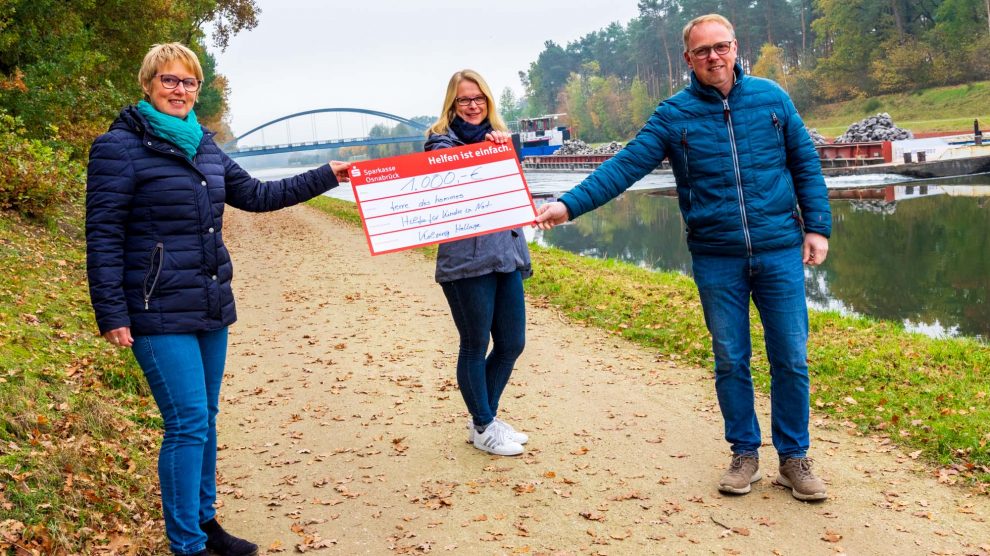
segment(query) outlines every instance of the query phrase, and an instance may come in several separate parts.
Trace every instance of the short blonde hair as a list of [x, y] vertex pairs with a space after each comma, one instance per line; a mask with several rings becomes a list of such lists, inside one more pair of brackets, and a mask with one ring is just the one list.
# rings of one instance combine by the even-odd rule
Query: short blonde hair
[[730, 31], [733, 39], [735, 39], [734, 27], [725, 16], [717, 14], [708, 14], [696, 18], [687, 23], [683, 30], [683, 40], [686, 53], [688, 49], [689, 36], [693, 28], [703, 23], [714, 22], [722, 25]]
[[162, 67], [174, 61], [178, 61], [187, 67], [201, 83], [204, 79], [204, 72], [196, 54], [183, 44], [176, 42], [171, 43], [154, 44], [145, 56], [138, 74], [139, 84], [145, 89], [150, 89], [152, 81]]
[[450, 128], [450, 124], [456, 115], [455, 101], [459, 84], [466, 79], [477, 85], [486, 98], [488, 110], [488, 120], [493, 129], [499, 131], [509, 131], [498, 112], [493, 95], [489, 86], [482, 76], [472, 69], [463, 69], [453, 74], [448, 83], [445, 98], [440, 117], [427, 131], [427, 135], [447, 133]]

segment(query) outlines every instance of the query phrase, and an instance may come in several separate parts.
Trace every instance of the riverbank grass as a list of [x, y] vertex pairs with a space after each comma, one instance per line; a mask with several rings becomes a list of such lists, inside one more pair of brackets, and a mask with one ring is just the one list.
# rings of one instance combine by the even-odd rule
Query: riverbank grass
[[161, 423], [141, 373], [127, 352], [115, 349], [98, 337], [87, 292], [82, 207], [75, 206], [44, 225], [7, 213], [0, 213], [0, 304], [0, 553], [15, 550], [18, 554], [90, 553], [98, 549], [119, 553], [154, 553], [165, 552], [155, 470]]
[[[855, 435], [872, 435], [900, 446], [907, 457], [928, 462], [943, 483], [968, 482], [986, 494], [990, 488], [990, 406], [990, 347], [969, 339], [934, 339], [908, 332], [895, 323], [814, 311], [810, 315], [809, 365], [812, 373], [812, 410]], [[705, 368], [712, 368], [710, 339], [704, 323], [696, 289], [691, 278], [675, 273], [654, 272], [616, 261], [585, 258], [561, 250], [530, 245], [536, 274], [525, 284], [531, 303], [553, 306], [578, 323], [599, 327], [657, 352], [658, 356]], [[754, 380], [763, 392], [769, 392], [769, 367], [763, 346], [762, 326], [754, 309], [753, 314]], [[354, 204], [324, 197], [312, 203], [318, 208], [346, 222], [361, 225]]]

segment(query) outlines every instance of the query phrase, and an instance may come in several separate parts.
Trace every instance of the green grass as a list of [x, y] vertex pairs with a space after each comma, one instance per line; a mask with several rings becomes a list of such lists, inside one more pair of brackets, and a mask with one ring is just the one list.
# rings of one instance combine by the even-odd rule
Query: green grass
[[804, 111], [802, 116], [808, 126], [814, 128], [827, 137], [835, 137], [842, 134], [850, 124], [881, 112], [888, 112], [897, 126], [919, 133], [928, 132], [972, 132], [974, 119], [980, 120], [982, 129], [990, 129], [990, 80], [955, 86], [934, 88], [905, 93], [883, 95], [818, 106]]
[[86, 553], [126, 538], [142, 553], [164, 552], [162, 525], [156, 488], [156, 460], [161, 423], [143, 377], [128, 353], [111, 347], [97, 335], [87, 290], [82, 216], [78, 201], [63, 215], [44, 225], [7, 213], [0, 213], [0, 302], [0, 523], [6, 522], [0, 540], [0, 554], [9, 552], [13, 542], [42, 553]]
[[306, 203], [325, 212], [346, 223], [359, 227], [362, 225], [360, 216], [354, 203], [350, 203], [329, 197], [325, 196], [317, 196]]
[[[812, 375], [812, 403], [816, 411], [830, 415], [837, 424], [858, 434], [888, 437], [908, 452], [918, 451], [931, 466], [950, 466], [984, 494], [990, 487], [990, 400], [990, 347], [968, 339], [933, 339], [906, 331], [897, 323], [812, 311], [810, 317], [809, 363]], [[530, 245], [536, 274], [525, 284], [532, 303], [554, 305], [573, 320], [617, 334], [676, 361], [708, 368], [712, 366], [710, 341], [693, 280], [680, 274], [652, 272], [624, 262], [584, 258], [561, 250]], [[762, 328], [753, 312], [754, 380], [765, 393], [769, 390], [768, 365], [763, 347]], [[356, 223], [354, 204], [326, 198], [316, 206], [344, 221]]]
[[[343, 201], [325, 196], [317, 196], [306, 203], [315, 207], [345, 223], [359, 227], [362, 227], [362, 221], [354, 203]], [[436, 246], [426, 246], [428, 247], [417, 248], [414, 250], [428, 256], [436, 256]]]

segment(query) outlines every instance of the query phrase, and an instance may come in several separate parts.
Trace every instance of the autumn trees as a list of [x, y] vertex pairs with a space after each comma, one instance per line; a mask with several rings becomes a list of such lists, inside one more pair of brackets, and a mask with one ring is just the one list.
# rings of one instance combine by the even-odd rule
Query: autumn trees
[[643, 111], [636, 98], [644, 90], [653, 105], [685, 86], [690, 78], [683, 60], [682, 30], [687, 21], [703, 13], [722, 13], [734, 23], [739, 44], [739, 60], [747, 71], [774, 79], [790, 91], [799, 107], [877, 94], [990, 79], [990, 59], [985, 54], [990, 47], [989, 0], [639, 0], [639, 16], [623, 27], [616, 22], [564, 46], [548, 41], [539, 56], [521, 76], [526, 89], [528, 113], [569, 112], [586, 140], [626, 138], [638, 126], [616, 127], [615, 107], [631, 116]]
[[0, 168], [0, 210], [11, 210], [32, 216], [49, 216], [81, 191], [79, 161], [85, 158], [91, 140], [104, 130], [122, 107], [142, 97], [136, 74], [150, 45], [174, 40], [187, 43], [200, 57], [206, 80], [196, 107], [200, 121], [220, 133], [220, 141], [229, 130], [225, 120], [228, 87], [225, 78], [215, 72], [215, 60], [205, 47], [208, 32], [214, 46], [223, 49], [233, 34], [256, 26], [259, 12], [252, 0], [0, 0], [0, 154], [4, 161]]
[[88, 0], [0, 0], [0, 110], [19, 119], [31, 138], [63, 141], [83, 150], [97, 133], [102, 132], [119, 108], [141, 96], [136, 73], [146, 51], [155, 42], [184, 41], [199, 54], [206, 73], [206, 82], [196, 111], [204, 122], [219, 122], [226, 108], [226, 87], [222, 79], [217, 87], [212, 86], [217, 78], [214, 61], [205, 48], [206, 32], [211, 34], [214, 45], [224, 48], [232, 34], [256, 26], [259, 11], [252, 0], [110, 0], [99, 2]]

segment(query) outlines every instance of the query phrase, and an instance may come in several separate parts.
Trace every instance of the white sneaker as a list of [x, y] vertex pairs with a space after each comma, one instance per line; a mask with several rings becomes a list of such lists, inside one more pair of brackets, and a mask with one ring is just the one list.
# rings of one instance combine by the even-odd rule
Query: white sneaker
[[495, 422], [497, 423], [508, 431], [510, 439], [519, 444], [524, 445], [528, 442], [529, 438], [526, 434], [516, 430], [510, 425], [504, 421], [496, 417]]
[[473, 444], [475, 448], [497, 455], [506, 456], [512, 456], [521, 454], [524, 450], [522, 445], [510, 439], [508, 431], [495, 420], [483, 432], [479, 433], [475, 432], [473, 440]]
[[[524, 445], [528, 442], [529, 438], [526, 434], [516, 430], [510, 425], [504, 421], [496, 417], [494, 422], [507, 429], [507, 431], [511, 440], [519, 444]], [[473, 444], [476, 432], [476, 430], [472, 420], [469, 420], [467, 427], [468, 433], [466, 443]]]

